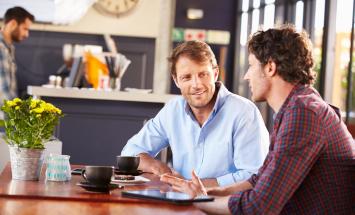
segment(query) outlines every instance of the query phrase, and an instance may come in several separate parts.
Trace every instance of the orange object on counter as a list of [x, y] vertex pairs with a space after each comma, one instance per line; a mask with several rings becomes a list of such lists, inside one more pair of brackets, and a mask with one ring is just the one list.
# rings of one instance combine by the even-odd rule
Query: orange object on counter
[[99, 59], [89, 52], [85, 52], [86, 63], [87, 79], [88, 83], [92, 84], [95, 89], [101, 88], [100, 87], [100, 77], [104, 75], [107, 76], [109, 75], [109, 71], [107, 66], [106, 64], [101, 62]]

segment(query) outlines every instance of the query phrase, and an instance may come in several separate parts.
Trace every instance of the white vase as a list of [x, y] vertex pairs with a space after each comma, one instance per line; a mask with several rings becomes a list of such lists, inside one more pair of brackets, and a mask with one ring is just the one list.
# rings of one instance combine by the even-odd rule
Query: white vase
[[9, 145], [11, 165], [12, 177], [12, 179], [21, 180], [39, 180], [39, 177], [41, 173], [44, 157], [44, 150], [46, 149], [35, 149], [19, 148], [15, 146], [11, 146]]

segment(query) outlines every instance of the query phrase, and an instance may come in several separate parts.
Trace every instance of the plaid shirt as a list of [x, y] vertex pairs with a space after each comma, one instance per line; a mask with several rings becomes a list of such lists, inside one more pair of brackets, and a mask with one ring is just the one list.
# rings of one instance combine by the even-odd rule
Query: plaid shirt
[[16, 97], [17, 95], [16, 74], [15, 54], [15, 50], [14, 46], [5, 42], [2, 32], [0, 32], [0, 105], [2, 105], [4, 99], [12, 99]]
[[314, 88], [300, 85], [294, 88], [278, 112], [274, 121], [274, 128], [271, 138], [269, 153], [258, 173], [253, 175], [248, 181], [253, 185], [253, 189], [233, 194], [229, 200], [229, 209], [234, 214], [355, 214], [355, 148], [354, 141], [341, 119], [339, 114], [330, 106], [324, 102]]

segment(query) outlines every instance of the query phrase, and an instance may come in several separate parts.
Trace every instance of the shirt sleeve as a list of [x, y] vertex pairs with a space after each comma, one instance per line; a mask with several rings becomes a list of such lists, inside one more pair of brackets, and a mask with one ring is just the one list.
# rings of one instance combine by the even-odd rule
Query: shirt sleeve
[[3, 101], [4, 99], [8, 100], [12, 98], [11, 97], [9, 90], [9, 86], [8, 83], [6, 79], [6, 74], [8, 74], [10, 73], [8, 65], [5, 63], [7, 59], [6, 58], [5, 59], [6, 55], [4, 52], [3, 47], [1, 48], [0, 46], [0, 104], [2, 107]]
[[279, 214], [285, 205], [295, 192], [307, 175], [316, 161], [323, 147], [319, 140], [322, 136], [321, 131], [321, 126], [315, 114], [311, 111], [304, 108], [298, 108], [296, 107], [285, 112], [274, 143], [274, 149], [268, 155], [268, 162], [262, 167], [263, 171], [258, 173], [261, 174], [253, 178], [257, 180], [253, 189], [247, 191], [236, 193], [229, 198], [229, 209], [234, 214], [258, 214], [262, 213], [269, 214]]
[[147, 153], [154, 158], [163, 148], [167, 147], [169, 142], [168, 140], [167, 133], [164, 126], [165, 124], [164, 119], [167, 119], [165, 115], [168, 111], [169, 106], [165, 106], [154, 118], [146, 122], [142, 129], [138, 133], [128, 140], [127, 144], [123, 149], [121, 153], [123, 155], [127, 155], [131, 156], [133, 155], [137, 155], [141, 153]]
[[219, 177], [217, 177], [218, 184], [221, 186], [229, 185], [239, 181], [247, 180], [252, 174], [257, 173], [258, 169], [261, 167], [268, 152], [269, 144], [269, 134], [265, 126], [264, 122], [260, 113], [255, 105], [251, 103], [251, 109], [249, 105], [241, 113], [240, 121], [236, 121], [236, 123], [233, 135], [233, 148], [234, 146], [233, 156], [234, 164], [236, 168], [236, 171]]

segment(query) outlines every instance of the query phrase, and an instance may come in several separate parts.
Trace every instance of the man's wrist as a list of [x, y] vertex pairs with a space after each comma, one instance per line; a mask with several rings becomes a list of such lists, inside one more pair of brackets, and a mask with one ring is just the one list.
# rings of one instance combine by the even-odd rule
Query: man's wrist
[[154, 174], [159, 175], [166, 173], [171, 174], [172, 174], [172, 172], [170, 168], [165, 164], [162, 162], [158, 160], [154, 159], [153, 163], [151, 164], [150, 168]]
[[224, 196], [229, 194], [226, 188], [227, 187], [210, 187], [212, 188], [207, 188], [206, 190], [208, 195], [220, 196]]
[[157, 175], [160, 175], [164, 173], [168, 173], [172, 174], [172, 172], [170, 168], [164, 163], [159, 160], [155, 159], [148, 154], [146, 153], [140, 153], [138, 156], [141, 158], [139, 168], [144, 171], [150, 172]]
[[213, 178], [208, 178], [210, 179], [203, 179], [201, 180], [202, 182], [205, 187], [218, 187], [219, 185], [217, 179]]

